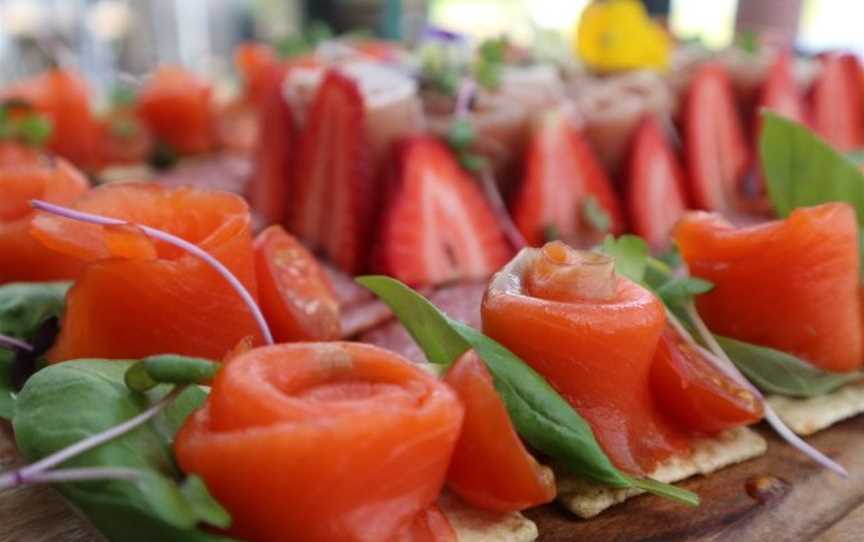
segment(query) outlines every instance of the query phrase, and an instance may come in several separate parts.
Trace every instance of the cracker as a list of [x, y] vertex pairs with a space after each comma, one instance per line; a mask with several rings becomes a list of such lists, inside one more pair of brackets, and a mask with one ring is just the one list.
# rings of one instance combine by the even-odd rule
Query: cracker
[[457, 535], [458, 542], [532, 542], [538, 538], [538, 530], [535, 524], [520, 513], [498, 513], [477, 509], [467, 504], [457, 496], [449, 492], [445, 492], [439, 500], [439, 507], [446, 516]]
[[840, 421], [864, 412], [864, 383], [857, 383], [844, 386], [831, 393], [809, 398], [794, 398], [776, 395], [767, 397], [768, 402], [784, 423], [799, 435], [809, 435], [826, 428]]
[[[676, 456], [665, 461], [651, 474], [651, 478], [668, 483], [678, 482], [697, 474], [706, 475], [722, 468], [762, 455], [767, 449], [766, 441], [757, 433], [746, 427], [738, 427], [713, 438], [700, 439], [694, 443], [692, 454], [687, 457]], [[582, 518], [589, 518], [597, 515], [606, 509], [645, 491], [633, 488], [614, 488], [594, 483], [564, 473], [555, 473], [558, 484], [558, 499], [569, 511]]]

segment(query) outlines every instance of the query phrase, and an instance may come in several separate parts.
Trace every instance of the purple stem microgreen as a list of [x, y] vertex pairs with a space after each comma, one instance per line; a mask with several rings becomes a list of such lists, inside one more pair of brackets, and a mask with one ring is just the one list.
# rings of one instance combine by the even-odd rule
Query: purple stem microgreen
[[98, 225], [130, 225], [138, 228], [147, 236], [173, 245], [201, 259], [216, 270], [240, 296], [250, 311], [258, 326], [266, 344], [273, 345], [274, 341], [268, 325], [260, 309], [251, 294], [233, 273], [214, 257], [196, 245], [167, 232], [147, 226], [116, 219], [79, 211], [40, 200], [31, 200], [31, 206], [35, 209], [71, 219]]
[[[54, 453], [36, 462], [7, 473], [0, 475], [0, 491], [30, 483], [39, 483], [38, 479], [43, 479], [47, 471], [80, 454], [90, 450], [110, 441], [148, 422], [163, 410], [186, 389], [185, 385], [176, 387], [140, 414], [118, 425], [84, 439]], [[85, 472], [86, 479], [94, 479], [91, 472]], [[69, 475], [65, 481], [74, 481]], [[80, 469], [80, 471], [89, 471], [93, 469]]]
[[33, 351], [33, 347], [26, 342], [16, 338], [0, 334], [0, 348], [13, 349], [19, 349], [31, 352]]
[[[726, 353], [718, 343], [699, 314], [692, 299], [685, 305], [685, 311], [688, 317], [693, 323], [702, 341], [707, 345], [710, 355], [704, 357], [710, 361], [720, 370], [741, 384], [744, 385], [762, 401], [765, 414], [765, 419], [777, 433], [781, 437], [816, 463], [843, 477], [848, 477], [848, 472], [843, 466], [829, 458], [824, 454], [806, 442], [785, 425], [758, 389], [754, 386], [740, 373]], [[695, 342], [673, 315], [670, 320], [676, 328], [688, 342]], [[704, 348], [699, 351], [704, 353]]]

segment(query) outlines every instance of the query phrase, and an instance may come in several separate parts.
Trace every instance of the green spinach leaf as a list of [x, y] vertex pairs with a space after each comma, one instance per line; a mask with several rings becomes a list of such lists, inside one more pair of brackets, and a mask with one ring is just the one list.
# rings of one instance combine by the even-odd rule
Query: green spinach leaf
[[[220, 505], [207, 494], [202, 482], [191, 476], [179, 484], [180, 473], [174, 463], [171, 448], [173, 437], [186, 417], [202, 403], [207, 394], [197, 387], [190, 387], [151, 422], [101, 446], [84, 453], [64, 463], [62, 467], [123, 467], [142, 471], [141, 479], [134, 481], [107, 480], [58, 484], [60, 491], [89, 517], [109, 540], [140, 542], [162, 540], [206, 542], [227, 542], [227, 538], [210, 534], [195, 527], [199, 523], [204, 522], [225, 527], [230, 519]], [[168, 386], [160, 386], [145, 394], [132, 391], [124, 384], [124, 374], [134, 362], [115, 360], [77, 360], [47, 367], [30, 378], [18, 397], [13, 424], [19, 449], [26, 460], [35, 461], [83, 439], [112, 427], [142, 412], [154, 400], [167, 392]]]
[[10, 283], [0, 287], [0, 333], [28, 341], [32, 339], [41, 324], [49, 318], [61, 316], [65, 306], [65, 296], [72, 283], [67, 282], [50, 282], [48, 283]]
[[358, 277], [358, 282], [369, 289], [388, 304], [430, 360], [436, 359], [435, 363], [450, 364], [471, 347], [487, 365], [517, 431], [532, 447], [560, 461], [562, 465], [576, 474], [593, 481], [615, 487], [638, 487], [647, 491], [691, 505], [698, 505], [698, 496], [688, 491], [658, 482], [633, 479], [617, 470], [599, 446], [589, 426], [572, 406], [563, 399], [546, 381], [542, 376], [500, 344], [468, 326], [451, 320], [421, 295], [395, 279], [381, 276]]
[[739, 369], [758, 387], [764, 391], [795, 397], [811, 397], [829, 393], [849, 383], [864, 380], [864, 372], [834, 373], [822, 370], [788, 353], [720, 336], [715, 336], [719, 344]]

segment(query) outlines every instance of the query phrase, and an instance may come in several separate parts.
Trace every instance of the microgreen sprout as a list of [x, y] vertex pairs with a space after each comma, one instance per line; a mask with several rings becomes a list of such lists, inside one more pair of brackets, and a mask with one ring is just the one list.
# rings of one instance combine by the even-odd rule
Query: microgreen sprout
[[33, 350], [32, 346], [26, 342], [16, 338], [0, 334], [0, 348], [13, 349], [21, 349], [29, 352]]
[[186, 386], [177, 386], [143, 412], [118, 425], [84, 439], [38, 461], [4, 474], [0, 474], [0, 491], [32, 483], [44, 483], [48, 481], [73, 481], [111, 478], [112, 479], [129, 479], [132, 474], [131, 469], [88, 469], [62, 469], [54, 471], [48, 476], [49, 470], [74, 457], [119, 437], [148, 422], [158, 414], [186, 389]]

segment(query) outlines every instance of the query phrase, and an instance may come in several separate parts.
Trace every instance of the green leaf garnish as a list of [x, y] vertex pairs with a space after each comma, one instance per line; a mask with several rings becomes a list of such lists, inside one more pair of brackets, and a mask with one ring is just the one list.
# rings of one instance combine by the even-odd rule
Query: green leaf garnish
[[[62, 466], [72, 468], [95, 468], [120, 467], [137, 470], [141, 475], [137, 480], [107, 480], [96, 482], [69, 482], [58, 484], [58, 489], [89, 518], [108, 539], [141, 542], [153, 540], [171, 540], [191, 542], [226, 542], [230, 539], [196, 528], [201, 522], [225, 528], [230, 520], [222, 507], [209, 496], [201, 481], [194, 478], [183, 479], [170, 452], [173, 438], [185, 418], [203, 404], [206, 393], [193, 385], [147, 424], [66, 461]], [[160, 386], [145, 394], [130, 390], [124, 383], [124, 375], [134, 362], [115, 360], [77, 360], [49, 366], [31, 377], [19, 395], [13, 424], [18, 447], [24, 457], [32, 462], [121, 423], [143, 412], [151, 403], [168, 391], [168, 386]]]
[[133, 364], [125, 373], [124, 378], [127, 386], [136, 391], [147, 391], [162, 383], [179, 384], [204, 384], [212, 380], [220, 368], [220, 364], [204, 359], [171, 354], [151, 356]]
[[855, 209], [859, 224], [864, 224], [864, 175], [853, 162], [838, 152], [804, 126], [768, 111], [763, 111], [763, 128], [760, 140], [760, 160], [765, 173], [769, 197], [778, 215], [785, 218], [796, 208], [837, 201], [849, 203]]
[[446, 136], [446, 140], [449, 146], [456, 152], [460, 152], [466, 150], [474, 141], [476, 134], [473, 126], [469, 120], [465, 118], [455, 118], [450, 124]]
[[64, 311], [66, 293], [71, 286], [71, 282], [48, 282], [44, 283], [11, 283], [0, 286], [0, 333], [27, 341], [31, 340], [38, 329], [45, 320], [52, 317], [59, 317]]
[[127, 85], [117, 85], [111, 90], [109, 98], [110, 103], [113, 108], [127, 107], [133, 105], [137, 98], [137, 94], [134, 88]]
[[685, 303], [694, 296], [708, 292], [715, 286], [711, 282], [696, 277], [686, 276], [680, 276], [669, 279], [656, 289], [656, 293], [664, 302], [668, 306], [673, 305], [677, 305]]
[[494, 91], [500, 87], [501, 81], [501, 73], [503, 70], [508, 43], [505, 37], [486, 39], [481, 43], [478, 49], [477, 58], [473, 66], [472, 70], [474, 77], [480, 85], [489, 90]]
[[586, 223], [596, 232], [607, 233], [610, 229], [612, 220], [609, 215], [599, 204], [597, 200], [593, 195], [589, 195], [581, 200], [580, 204], [581, 208], [581, 215]]
[[542, 376], [500, 344], [468, 326], [450, 319], [418, 293], [397, 280], [382, 276], [358, 277], [357, 282], [369, 289], [392, 309], [432, 363], [449, 365], [471, 347], [486, 364], [499, 393], [518, 432], [532, 447], [557, 460], [567, 469], [589, 480], [615, 487], [636, 487], [690, 505], [698, 505], [698, 496], [684, 489], [654, 481], [634, 480], [617, 470], [599, 446], [589, 426], [572, 406], [557, 393]]
[[737, 48], [750, 55], [756, 55], [760, 49], [760, 38], [759, 33], [751, 29], [744, 29], [737, 34], [735, 41]]
[[649, 252], [647, 243], [639, 237], [634, 235], [623, 235], [617, 238], [608, 234], [601, 245], [601, 251], [614, 258], [616, 272], [638, 283], [642, 283], [648, 266]]
[[53, 130], [53, 125], [49, 118], [32, 108], [28, 102], [7, 101], [0, 105], [0, 140], [13, 140], [31, 146], [42, 146], [51, 137]]
[[794, 397], [812, 397], [829, 393], [849, 383], [864, 380], [864, 372], [834, 373], [823, 370], [788, 353], [720, 336], [715, 336], [719, 344], [739, 369], [757, 386], [764, 391]]

